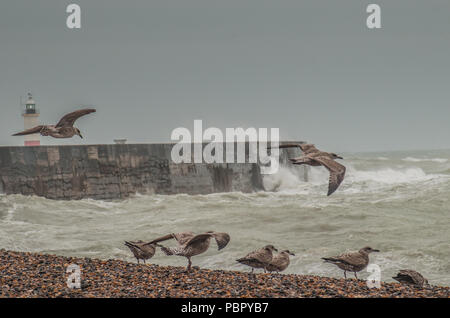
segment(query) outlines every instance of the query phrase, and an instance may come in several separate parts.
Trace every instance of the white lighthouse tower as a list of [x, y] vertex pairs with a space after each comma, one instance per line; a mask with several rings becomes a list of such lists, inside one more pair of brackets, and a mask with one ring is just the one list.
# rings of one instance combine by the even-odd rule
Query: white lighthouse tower
[[[26, 130], [34, 127], [39, 125], [39, 113], [36, 109], [35, 101], [32, 98], [31, 93], [28, 93], [28, 99], [25, 105], [25, 109], [22, 115], [24, 118], [24, 129]], [[38, 134], [25, 135], [24, 146], [40, 146], [40, 134], [36, 133]]]

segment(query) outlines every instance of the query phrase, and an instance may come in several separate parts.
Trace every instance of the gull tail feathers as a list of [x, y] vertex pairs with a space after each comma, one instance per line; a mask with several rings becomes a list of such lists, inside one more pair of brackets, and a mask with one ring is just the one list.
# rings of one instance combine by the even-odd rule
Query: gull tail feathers
[[325, 262], [334, 263], [339, 262], [339, 260], [334, 258], [322, 258]]
[[161, 249], [165, 254], [165, 255], [169, 256], [174, 255], [174, 252], [169, 248], [159, 245], [159, 246]]

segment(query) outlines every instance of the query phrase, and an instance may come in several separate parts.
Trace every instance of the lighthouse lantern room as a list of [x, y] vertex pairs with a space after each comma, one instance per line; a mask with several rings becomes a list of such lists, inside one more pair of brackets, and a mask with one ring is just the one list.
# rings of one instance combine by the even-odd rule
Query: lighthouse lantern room
[[[35, 127], [39, 125], [39, 113], [36, 109], [36, 104], [32, 97], [31, 93], [28, 93], [28, 98], [25, 105], [25, 110], [22, 115], [24, 118], [24, 129], [26, 130]], [[40, 146], [40, 134], [36, 133], [38, 134], [25, 135], [24, 146]]]

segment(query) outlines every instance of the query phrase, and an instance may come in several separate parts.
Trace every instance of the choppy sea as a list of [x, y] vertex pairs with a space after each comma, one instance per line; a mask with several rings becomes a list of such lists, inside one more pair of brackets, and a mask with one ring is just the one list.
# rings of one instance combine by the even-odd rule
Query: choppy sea
[[[371, 255], [371, 262], [381, 267], [381, 281], [390, 281], [398, 269], [415, 269], [428, 278], [431, 284], [450, 286], [450, 150], [434, 151], [386, 152], [372, 153], [346, 153], [342, 162], [347, 168], [346, 178], [336, 192], [327, 198], [328, 171], [322, 167], [311, 167], [308, 182], [302, 181], [291, 167], [283, 167], [277, 174], [264, 177], [266, 191], [254, 193], [223, 193], [207, 195], [138, 195], [122, 201], [99, 201], [88, 199], [77, 201], [58, 201], [18, 195], [0, 195], [0, 248], [15, 250], [107, 259], [111, 258], [135, 261], [128, 249], [123, 244], [124, 240], [149, 240], [172, 232], [187, 231], [201, 232], [211, 230], [228, 232], [231, 236], [230, 244], [221, 251], [211, 247], [205, 254], [192, 258], [194, 265], [214, 269], [249, 270], [234, 260], [253, 250], [267, 244], [273, 244], [279, 249], [289, 249], [296, 254], [285, 273], [308, 274], [342, 277], [342, 271], [330, 264], [322, 263], [321, 257], [352, 251], [368, 245], [382, 251]], [[150, 262], [166, 265], [186, 265], [186, 259], [174, 256], [167, 257], [160, 250]], [[360, 277], [367, 277], [369, 273], [361, 271]]]

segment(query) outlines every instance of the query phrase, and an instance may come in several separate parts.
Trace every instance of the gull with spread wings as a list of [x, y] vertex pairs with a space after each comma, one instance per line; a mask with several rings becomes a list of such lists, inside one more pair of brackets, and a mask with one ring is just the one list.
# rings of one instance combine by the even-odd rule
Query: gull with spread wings
[[83, 109], [67, 114], [61, 118], [59, 122], [55, 125], [40, 125], [15, 134], [12, 136], [19, 136], [32, 134], [39, 133], [43, 136], [50, 136], [56, 138], [70, 138], [77, 134], [81, 138], [83, 138], [79, 129], [73, 126], [75, 122], [78, 118], [88, 114], [97, 111], [94, 109]]
[[327, 196], [331, 195], [339, 186], [342, 182], [344, 178], [346, 170], [345, 166], [342, 165], [336, 162], [335, 159], [343, 159], [342, 157], [337, 155], [333, 153], [324, 152], [317, 149], [313, 144], [299, 143], [293, 144], [283, 144], [278, 146], [278, 148], [290, 148], [297, 147], [301, 149], [304, 154], [300, 157], [288, 159], [295, 165], [300, 165], [304, 164], [312, 166], [323, 166], [328, 169], [330, 173], [328, 191]]
[[[158, 238], [146, 244], [155, 244], [160, 247], [163, 252], [168, 256], [172, 255], [185, 256], [188, 260], [188, 264], [187, 271], [190, 271], [192, 263], [191, 261], [191, 257], [201, 254], [207, 251], [209, 247], [211, 238], [214, 238], [218, 246], [218, 250], [222, 249], [230, 242], [230, 234], [210, 231], [200, 234], [195, 234], [191, 232], [174, 233]], [[155, 243], [163, 242], [170, 239], [175, 239], [179, 246], [168, 248]]]

